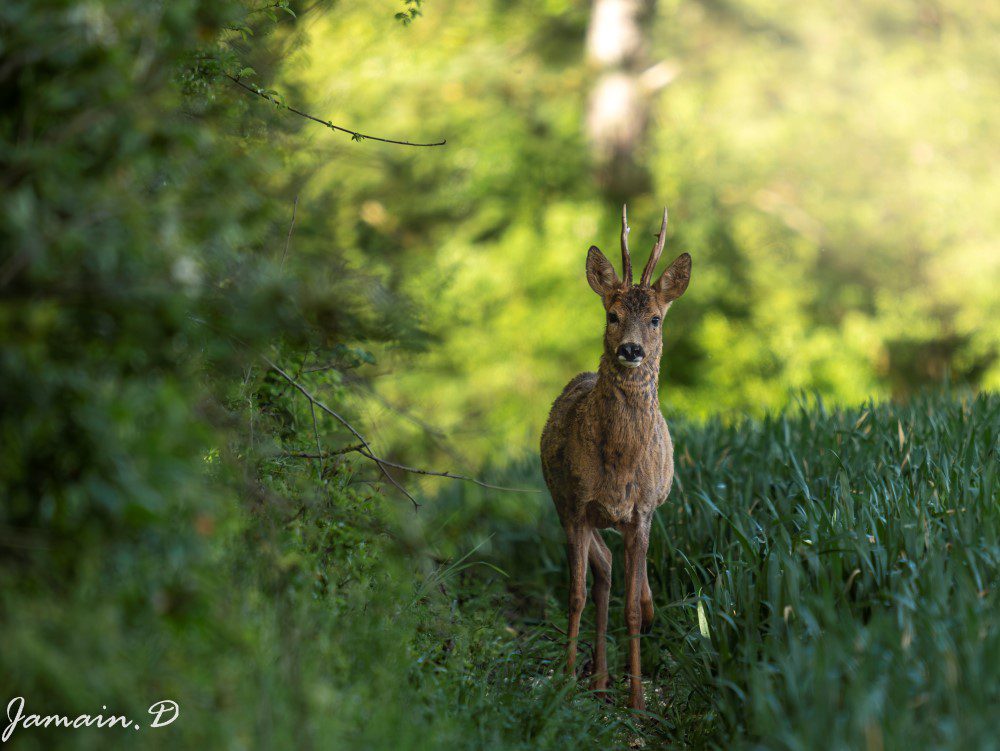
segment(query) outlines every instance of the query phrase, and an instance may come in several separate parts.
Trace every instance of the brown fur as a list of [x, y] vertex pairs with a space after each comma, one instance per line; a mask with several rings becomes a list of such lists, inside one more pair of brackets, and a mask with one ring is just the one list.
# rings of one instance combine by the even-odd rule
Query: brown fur
[[[586, 570], [588, 559], [594, 576], [593, 596], [597, 610], [597, 635], [594, 658], [594, 688], [607, 689], [606, 631], [611, 577], [611, 554], [597, 530], [614, 526], [623, 533], [625, 544], [626, 590], [626, 621], [629, 635], [630, 707], [644, 709], [640, 670], [639, 632], [650, 628], [654, 608], [646, 572], [646, 554], [653, 511], [667, 499], [673, 477], [673, 446], [667, 426], [659, 408], [657, 387], [662, 346], [662, 319], [673, 300], [682, 295], [690, 279], [691, 257], [687, 254], [680, 255], [655, 283], [631, 284], [630, 264], [626, 262], [626, 281], [619, 281], [610, 263], [596, 247], [591, 247], [587, 261], [587, 278], [593, 289], [601, 296], [607, 314], [603, 353], [597, 373], [583, 373], [572, 379], [554, 403], [541, 438], [541, 456], [544, 476], [567, 536], [570, 580], [567, 670], [574, 672], [580, 618], [586, 598]], [[639, 344], [646, 354], [639, 367], [626, 367], [616, 355], [621, 344]], [[664, 237], [666, 214], [658, 242], [642, 279], [649, 279]], [[623, 257], [627, 260], [627, 223], [623, 214]]]

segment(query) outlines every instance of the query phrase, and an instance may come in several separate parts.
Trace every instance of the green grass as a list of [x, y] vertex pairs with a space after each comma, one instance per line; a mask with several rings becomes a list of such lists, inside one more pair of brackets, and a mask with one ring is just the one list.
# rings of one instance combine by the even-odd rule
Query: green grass
[[[997, 749], [996, 709], [1000, 702], [1000, 620], [997, 590], [1000, 548], [997, 460], [1000, 397], [941, 394], [840, 412], [805, 404], [758, 423], [687, 425], [674, 420], [678, 472], [675, 489], [656, 517], [648, 560], [658, 618], [642, 645], [649, 711], [640, 717], [623, 708], [625, 647], [620, 580], [613, 590], [610, 653], [616, 704], [608, 705], [562, 674], [566, 587], [562, 534], [547, 495], [501, 494], [458, 483], [443, 485], [418, 514], [358, 482], [371, 468], [350, 461], [328, 468], [321, 490], [309, 465], [265, 458], [259, 466], [263, 487], [241, 510], [216, 502], [215, 528], [173, 533], [194, 550], [175, 571], [170, 536], [154, 549], [143, 539], [118, 540], [112, 549], [80, 547], [79, 578], [71, 585], [46, 578], [44, 566], [7, 568], [0, 590], [0, 674], [6, 696], [23, 695], [36, 710], [77, 714], [105, 704], [139, 718], [155, 698], [175, 698], [185, 714], [162, 731], [19, 731], [15, 748], [189, 748], [547, 749], [655, 747], [820, 749]], [[536, 458], [501, 472], [507, 482], [540, 484]], [[621, 578], [621, 539], [605, 533], [616, 554], [616, 577]], [[296, 423], [313, 440], [307, 407]], [[583, 639], [592, 639], [592, 608], [587, 607]]]
[[[822, 748], [998, 748], [996, 712], [1000, 702], [1000, 611], [996, 589], [1000, 567], [1000, 505], [997, 470], [1000, 400], [995, 396], [968, 397], [937, 395], [917, 398], [907, 405], [869, 405], [857, 410], [829, 411], [821, 405], [799, 406], [763, 421], [733, 425], [675, 426], [678, 466], [675, 490], [656, 516], [649, 554], [651, 583], [658, 610], [654, 631], [642, 640], [651, 712], [638, 723], [647, 742], [668, 745], [805, 749]], [[542, 507], [533, 523], [523, 518], [494, 531], [489, 560], [507, 568], [517, 608], [507, 616], [529, 635], [554, 632], [545, 623], [564, 624], [565, 577], [560, 534], [554, 514]], [[619, 581], [612, 613], [613, 653], [622, 676], [625, 644]], [[616, 552], [620, 578], [620, 538], [605, 533]], [[488, 517], [478, 523], [484, 533], [494, 522]], [[468, 504], [468, 492], [450, 500]]]

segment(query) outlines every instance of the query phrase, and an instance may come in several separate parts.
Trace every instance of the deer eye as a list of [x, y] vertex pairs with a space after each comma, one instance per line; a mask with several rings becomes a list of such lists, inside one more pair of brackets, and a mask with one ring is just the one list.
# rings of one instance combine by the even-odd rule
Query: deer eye
[[612, 312], [608, 312], [608, 320], [609, 324], [617, 324], [619, 321], [618, 315]]
[[654, 316], [651, 320], [651, 326], [654, 328], [658, 326], [660, 322], [660, 317], [656, 316]]

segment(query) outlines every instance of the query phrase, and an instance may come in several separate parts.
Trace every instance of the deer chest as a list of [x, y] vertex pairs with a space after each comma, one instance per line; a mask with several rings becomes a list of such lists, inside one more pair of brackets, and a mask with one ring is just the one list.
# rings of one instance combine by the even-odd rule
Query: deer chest
[[580, 496], [585, 502], [585, 512], [590, 522], [599, 527], [619, 526], [638, 516], [645, 517], [665, 500], [670, 488], [673, 472], [672, 445], [662, 417], [658, 424], [654, 423], [646, 431], [638, 432], [628, 441], [614, 440], [614, 435], [596, 431], [591, 442], [587, 464], [593, 471], [584, 472], [581, 480]]

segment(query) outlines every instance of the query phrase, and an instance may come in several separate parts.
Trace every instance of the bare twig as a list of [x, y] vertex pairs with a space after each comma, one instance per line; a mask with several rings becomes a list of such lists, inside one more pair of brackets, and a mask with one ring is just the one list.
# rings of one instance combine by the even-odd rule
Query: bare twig
[[287, 3], [276, 2], [274, 3], [257, 8], [249, 10], [246, 15], [248, 16], [257, 13], [263, 12], [274, 9], [283, 8], [287, 9]]
[[315, 440], [319, 459], [319, 464], [317, 468], [318, 472], [318, 478], [322, 483], [324, 467], [322, 446], [320, 440], [318, 426], [315, 409], [315, 402], [310, 400], [310, 408]]
[[[451, 473], [419, 469], [388, 461], [376, 455], [364, 436], [349, 422], [341, 415], [318, 399], [294, 378], [263, 353], [255, 353], [275, 372], [309, 401], [311, 406], [317, 407], [337, 420], [360, 441], [360, 447], [355, 447], [356, 451], [370, 460], [374, 461], [386, 479], [409, 499], [417, 510], [422, 505], [388, 472], [387, 466], [412, 473], [430, 476], [436, 476], [473, 483], [485, 488], [515, 492], [542, 492], [536, 489], [524, 489], [495, 485], [470, 477]], [[212, 326], [205, 321], [191, 316], [192, 320], [200, 324]], [[245, 347], [249, 346], [236, 337], [231, 337]]]
[[324, 451], [319, 454], [302, 451], [287, 452], [281, 456], [292, 458], [313, 459], [324, 459], [339, 456], [358, 451], [364, 447], [361, 443], [351, 445], [338, 449]]
[[286, 259], [288, 254], [290, 243], [294, 229], [297, 207], [299, 197], [297, 194], [294, 200], [291, 220], [280, 265], [283, 268]]
[[415, 468], [383, 459], [378, 459], [368, 453], [366, 449], [362, 448], [357, 451], [371, 459], [379, 461], [391, 467], [415, 474], [430, 476], [435, 476], [470, 482], [485, 488], [515, 492], [530, 493], [537, 493], [541, 490], [530, 488], [517, 488], [490, 484], [472, 477], [454, 474], [449, 472], [440, 472]]
[[376, 455], [368, 442], [346, 419], [313, 396], [308, 390], [266, 356], [261, 355], [262, 359], [278, 374], [310, 401], [310, 403], [333, 417], [343, 425], [359, 440], [361, 445], [354, 450], [375, 462], [387, 479], [419, 508], [420, 504], [391, 475], [385, 468], [389, 467], [420, 475], [441, 477], [468, 482], [490, 489], [517, 492], [538, 493], [537, 489], [514, 488], [487, 483], [472, 477], [446, 472], [441, 472], [416, 468], [389, 461]]
[[442, 429], [426, 421], [404, 407], [391, 401], [380, 394], [365, 380], [352, 375], [336, 363], [332, 363], [316, 367], [306, 368], [301, 372], [309, 373], [322, 372], [333, 369], [339, 369], [345, 384], [362, 390], [370, 397], [382, 404], [385, 408], [421, 429], [425, 434], [429, 436], [437, 447], [448, 454], [453, 459], [461, 463], [468, 463], [467, 459], [449, 442], [447, 433]]
[[238, 77], [227, 73], [223, 75], [248, 92], [256, 95], [277, 106], [336, 131], [350, 135], [352, 139], [357, 141], [366, 140], [372, 140], [392, 144], [417, 147], [427, 147], [442, 146], [446, 144], [446, 140], [428, 143], [419, 143], [380, 137], [366, 134], [343, 127], [317, 117], [288, 105], [255, 86], [246, 84]]
[[351, 432], [362, 444], [368, 451], [372, 460], [376, 463], [383, 475], [413, 503], [417, 509], [421, 506], [412, 495], [387, 471], [385, 463], [375, 455], [367, 441], [349, 422], [338, 413], [317, 399], [306, 389], [275, 363], [264, 355], [261, 355], [262, 359], [276, 372], [313, 404], [333, 417]]

